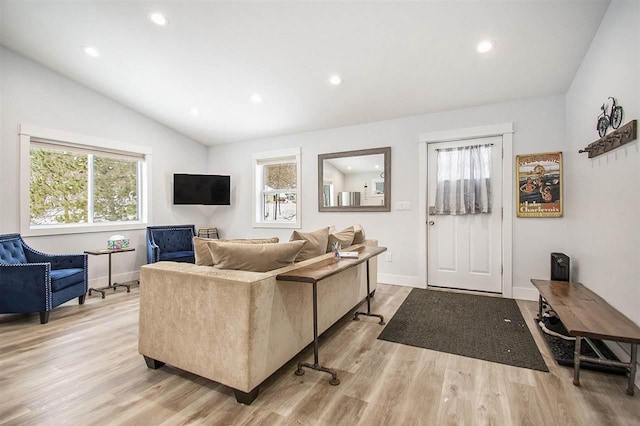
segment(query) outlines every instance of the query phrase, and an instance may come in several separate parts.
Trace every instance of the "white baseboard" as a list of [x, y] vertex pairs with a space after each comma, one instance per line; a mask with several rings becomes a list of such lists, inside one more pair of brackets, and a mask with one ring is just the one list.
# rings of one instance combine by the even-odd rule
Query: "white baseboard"
[[[133, 271], [119, 274], [112, 274], [112, 283], [125, 283], [130, 281], [139, 280], [140, 275], [139, 271]], [[108, 285], [108, 276], [103, 276], [105, 277], [100, 277], [89, 279], [89, 286], [94, 288], [103, 287]]]
[[[421, 282], [420, 278], [416, 276], [405, 276], [389, 274], [378, 273], [378, 281], [379, 283], [403, 286], [426, 289], [425, 283]], [[513, 299], [536, 301], [538, 300], [539, 294], [536, 289], [514, 287], [512, 295]]]
[[539, 294], [538, 290], [534, 288], [532, 290], [531, 288], [513, 287], [512, 290], [512, 298], [521, 300], [538, 301], [539, 299]]
[[389, 274], [378, 273], [378, 282], [383, 284], [387, 284], [418, 288], [427, 288], [421, 281], [419, 277], [415, 276], [405, 276]]

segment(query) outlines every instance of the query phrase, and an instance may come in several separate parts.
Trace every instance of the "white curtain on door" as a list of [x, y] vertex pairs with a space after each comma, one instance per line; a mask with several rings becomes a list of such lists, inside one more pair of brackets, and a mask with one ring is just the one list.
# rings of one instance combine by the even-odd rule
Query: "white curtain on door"
[[491, 156], [492, 144], [468, 146], [444, 149], [436, 149], [436, 163], [437, 177], [435, 207], [435, 214], [442, 215], [457, 215], [490, 213], [492, 197], [490, 176], [491, 170]]

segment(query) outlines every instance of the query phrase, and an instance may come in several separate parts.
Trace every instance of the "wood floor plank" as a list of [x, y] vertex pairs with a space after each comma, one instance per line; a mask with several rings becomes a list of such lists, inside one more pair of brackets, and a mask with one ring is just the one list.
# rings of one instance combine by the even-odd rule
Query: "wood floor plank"
[[473, 372], [476, 378], [475, 382], [473, 407], [475, 407], [473, 418], [476, 424], [485, 425], [499, 425], [503, 419], [511, 418], [511, 410], [506, 387], [503, 381], [498, 378], [500, 368], [497, 368], [497, 364], [481, 360], [478, 360], [475, 364], [475, 368]]
[[441, 400], [437, 416], [439, 424], [452, 425], [456, 425], [471, 424], [473, 417], [473, 402], [474, 398], [473, 391], [475, 387], [474, 382], [475, 378], [465, 360], [455, 359], [463, 357], [450, 358], [446, 369], [440, 398]]
[[[249, 406], [236, 403], [232, 389], [168, 365], [156, 370], [148, 369], [137, 351], [138, 290], [134, 287], [130, 293], [120, 291], [108, 294], [106, 298], [90, 297], [82, 307], [74, 300], [52, 311], [49, 323], [41, 326], [38, 315], [0, 315], [0, 425], [102, 425], [109, 424], [140, 425], [352, 425], [357, 424], [388, 425], [508, 425], [591, 424], [623, 425], [640, 424], [640, 391], [633, 397], [626, 395], [626, 377], [587, 371], [581, 372], [582, 387], [572, 386], [572, 369], [556, 365], [532, 319], [537, 311], [537, 303], [518, 301], [519, 306], [550, 371], [546, 373], [397, 344], [376, 339], [383, 328], [376, 319], [363, 317], [357, 323], [347, 315], [321, 337], [320, 362], [336, 370], [341, 381], [339, 386], [329, 386], [327, 374], [308, 369], [304, 376], [294, 376], [296, 362], [313, 360], [312, 346], [308, 347], [264, 382], [257, 399]], [[371, 309], [390, 320], [411, 290], [407, 287], [379, 285]]]

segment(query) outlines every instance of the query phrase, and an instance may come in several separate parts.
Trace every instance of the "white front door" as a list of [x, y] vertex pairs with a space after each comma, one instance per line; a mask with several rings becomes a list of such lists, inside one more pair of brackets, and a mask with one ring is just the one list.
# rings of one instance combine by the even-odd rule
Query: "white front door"
[[[429, 209], [427, 213], [428, 255], [427, 273], [429, 286], [502, 293], [502, 228], [502, 137], [491, 137], [479, 139], [434, 143], [428, 144], [427, 151], [428, 172], [427, 195]], [[436, 176], [436, 149], [440, 149], [483, 144], [492, 144], [491, 191], [493, 195], [491, 213], [464, 215], [434, 215], [431, 206], [435, 206]]]

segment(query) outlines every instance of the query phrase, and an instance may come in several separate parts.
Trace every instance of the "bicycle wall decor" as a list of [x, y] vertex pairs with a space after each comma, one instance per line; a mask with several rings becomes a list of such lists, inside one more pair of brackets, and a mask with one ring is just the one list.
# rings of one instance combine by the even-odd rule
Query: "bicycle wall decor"
[[608, 111], [609, 107], [605, 101], [600, 108], [601, 112], [598, 117], [597, 126], [596, 128], [600, 137], [604, 137], [610, 125], [614, 129], [618, 129], [622, 122], [623, 116], [623, 108], [616, 104], [616, 99], [612, 97], [607, 98], [612, 100], [611, 105], [609, 112]]
[[[600, 139], [590, 144], [577, 152], [582, 153], [588, 153], [588, 158], [592, 158], [603, 154], [618, 147], [634, 140], [637, 138], [637, 120], [632, 120], [620, 128], [624, 114], [622, 106], [618, 105], [615, 97], [608, 97], [606, 102], [600, 107], [601, 112], [598, 116], [596, 129], [600, 137]], [[608, 135], [606, 134], [609, 127], [615, 130]], [[610, 104], [607, 102], [611, 100]]]

